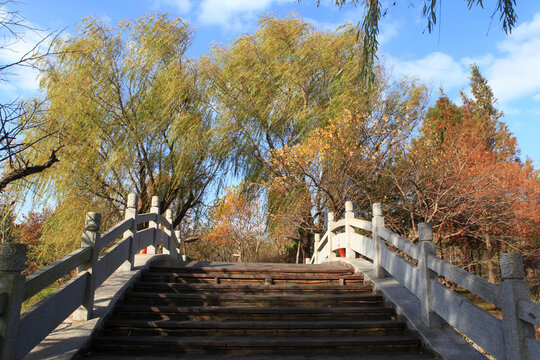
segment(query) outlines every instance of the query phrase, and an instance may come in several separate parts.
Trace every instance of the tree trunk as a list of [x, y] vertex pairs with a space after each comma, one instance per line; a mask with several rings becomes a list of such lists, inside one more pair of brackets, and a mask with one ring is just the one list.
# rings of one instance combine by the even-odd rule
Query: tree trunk
[[489, 233], [485, 233], [486, 251], [487, 262], [488, 272], [488, 281], [495, 284], [496, 282], [496, 270], [494, 264], [494, 257], [495, 253], [494, 249], [494, 245], [490, 236]]

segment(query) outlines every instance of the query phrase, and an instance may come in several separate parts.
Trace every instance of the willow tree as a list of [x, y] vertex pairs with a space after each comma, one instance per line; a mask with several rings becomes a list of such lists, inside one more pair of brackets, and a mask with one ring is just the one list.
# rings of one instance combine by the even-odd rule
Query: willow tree
[[[217, 46], [203, 64], [213, 83], [216, 108], [221, 132], [235, 139], [236, 147], [233, 155], [239, 173], [247, 177], [245, 183], [256, 183], [268, 189], [268, 206], [271, 229], [280, 236], [288, 236], [299, 246], [298, 260], [307, 255], [311, 233], [321, 230], [323, 219], [323, 209], [327, 207], [330, 192], [342, 194], [343, 184], [348, 181], [346, 175], [331, 185], [332, 189], [327, 191], [320, 186], [312, 186], [313, 182], [303, 167], [290, 167], [278, 166], [284, 151], [303, 143], [319, 128], [323, 127], [332, 119], [343, 117], [346, 111], [354, 116], [384, 113], [396, 117], [404, 103], [399, 97], [405, 98], [409, 92], [404, 86], [401, 93], [384, 75], [382, 68], [377, 68], [377, 76], [372, 86], [366, 86], [361, 77], [361, 48], [358, 44], [357, 30], [352, 26], [345, 26], [335, 31], [318, 31], [311, 25], [293, 16], [282, 19], [267, 15], [260, 20], [257, 32], [253, 35], [243, 35], [227, 46]], [[332, 176], [332, 168], [323, 166], [317, 176]], [[330, 204], [331, 208], [343, 206], [344, 196], [335, 204]]]
[[[379, 24], [391, 8], [405, 1], [392, 1], [388, 2], [381, 0], [334, 0], [335, 5], [341, 9], [345, 4], [350, 4], [356, 6], [360, 5], [364, 7], [365, 11], [358, 24], [359, 27], [358, 36], [363, 38], [362, 47], [362, 54], [363, 52], [361, 72], [362, 78], [366, 79], [368, 84], [374, 81], [376, 74], [374, 70], [376, 63], [378, 48]], [[517, 21], [517, 15], [515, 11], [516, 4], [516, 0], [496, 0], [495, 4], [492, 4], [493, 11], [491, 15], [491, 19], [498, 15], [500, 21], [503, 29], [506, 34], [510, 34]], [[426, 29], [430, 34], [433, 31], [437, 23], [437, 19], [442, 17], [442, 0], [422, 0], [423, 4], [422, 12], [424, 18], [427, 20]], [[465, 0], [467, 8], [470, 10], [474, 7], [479, 7], [484, 8], [483, 0]], [[409, 7], [413, 7], [415, 3], [409, 0]], [[315, 0], [318, 7], [320, 4], [320, 0]]]
[[[192, 33], [188, 25], [178, 18], [170, 19], [164, 15], [151, 15], [132, 21], [122, 21], [116, 26], [110, 26], [94, 18], [84, 19], [78, 30], [77, 36], [56, 40], [53, 52], [58, 54], [43, 65], [41, 87], [48, 99], [45, 122], [50, 130], [58, 133], [58, 140], [63, 146], [60, 162], [54, 171], [46, 172], [36, 180], [35, 186], [39, 194], [50, 194], [58, 204], [55, 218], [64, 228], [72, 224], [64, 217], [58, 221], [59, 212], [77, 221], [91, 206], [106, 213], [108, 219], [117, 220], [129, 193], [135, 191], [141, 200], [140, 211], [144, 212], [149, 209], [151, 196], [158, 195], [162, 200], [161, 209], [174, 206], [174, 224], [178, 225], [189, 210], [198, 205], [223, 162], [220, 150], [215, 146], [211, 117], [205, 97], [207, 85], [199, 73], [196, 61], [185, 56], [192, 39]], [[40, 148], [36, 148], [36, 157], [40, 155]]]

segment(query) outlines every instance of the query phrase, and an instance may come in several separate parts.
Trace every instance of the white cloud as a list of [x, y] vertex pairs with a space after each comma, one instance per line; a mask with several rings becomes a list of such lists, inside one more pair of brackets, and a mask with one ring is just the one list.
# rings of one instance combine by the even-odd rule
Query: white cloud
[[497, 44], [497, 53], [489, 54], [472, 58], [466, 57], [457, 60], [447, 54], [439, 52], [431, 53], [420, 59], [404, 61], [387, 56], [391, 61], [394, 75], [403, 76], [415, 76], [432, 86], [442, 85], [445, 90], [455, 90], [467, 87], [471, 64], [477, 64], [489, 83], [500, 104], [506, 109], [510, 108], [509, 103], [525, 96], [533, 97], [540, 102], [540, 13], [536, 13], [532, 21], [523, 23], [514, 29], [512, 34]]
[[292, 2], [296, 0], [259, 0], [255, 1], [251, 0], [203, 0], [200, 6], [200, 11], [198, 19], [201, 24], [208, 25], [217, 25], [227, 30], [238, 31], [246, 28], [248, 24], [253, 22], [257, 17], [274, 3], [279, 3]]
[[434, 52], [421, 59], [410, 61], [400, 61], [391, 57], [387, 57], [392, 67], [393, 73], [397, 77], [406, 76], [414, 76], [430, 85], [434, 87], [443, 86], [446, 91], [464, 86], [467, 82], [467, 78], [468, 74], [466, 68], [459, 62], [455, 60], [450, 56], [444, 53], [438, 52]]
[[[33, 48], [43, 39], [44, 35], [39, 32], [31, 30], [27, 30], [22, 33], [20, 39], [15, 39], [4, 47], [0, 48], [0, 65], [5, 65], [18, 62], [21, 58], [30, 56], [37, 51], [45, 52], [50, 39], [48, 39], [36, 49]], [[28, 66], [12, 66], [4, 70], [2, 75], [11, 85], [9, 92], [16, 96], [21, 95], [21, 92], [30, 93], [38, 91], [39, 86], [38, 75], [38, 71]]]
[[387, 43], [391, 40], [397, 37], [401, 28], [401, 26], [399, 22], [393, 22], [383, 21], [380, 26], [380, 32], [378, 37], [379, 45], [383, 45]]
[[540, 93], [537, 94], [532, 97], [533, 100], [538, 101], [540, 102]]
[[153, 8], [158, 9], [159, 9], [164, 6], [173, 8], [173, 9], [181, 15], [185, 15], [191, 11], [192, 5], [190, 1], [191, 0], [156, 0], [154, 3]]
[[498, 44], [498, 49], [500, 53], [486, 69], [486, 75], [492, 87], [494, 92], [501, 102], [508, 102], [524, 96], [540, 92], [540, 13], [537, 13], [531, 22], [524, 23], [515, 28], [512, 34], [506, 39]]

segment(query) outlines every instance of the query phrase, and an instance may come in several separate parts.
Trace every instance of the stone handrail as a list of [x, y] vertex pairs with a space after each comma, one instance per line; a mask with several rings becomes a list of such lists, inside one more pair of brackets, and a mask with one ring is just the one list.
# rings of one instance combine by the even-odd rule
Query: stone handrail
[[70, 273], [71, 271], [89, 260], [91, 256], [91, 247], [82, 247], [65, 256], [59, 260], [43, 268], [28, 276], [25, 281], [25, 288], [23, 298], [23, 302], [41, 291], [48, 286], [64, 276]]
[[[517, 359], [529, 360], [536, 359], [540, 351], [540, 342], [535, 339], [534, 326], [540, 326], [540, 305], [530, 300], [529, 286], [524, 280], [525, 276], [521, 255], [517, 253], [506, 253], [500, 254], [502, 282], [498, 285], [493, 284], [437, 257], [430, 223], [419, 223], [419, 243], [415, 244], [393, 232], [384, 226], [384, 220], [381, 204], [374, 204], [372, 222], [355, 218], [352, 203], [347, 201], [344, 219], [335, 222], [333, 213], [328, 213], [328, 227], [321, 242], [319, 233], [315, 235], [314, 254], [307, 262], [318, 264], [327, 261], [337, 261], [337, 255], [334, 251], [340, 248], [345, 248], [346, 258], [351, 259], [361, 255], [373, 261], [374, 277], [385, 277], [388, 273], [420, 299], [423, 322], [429, 327], [438, 328], [443, 320], [461, 332], [496, 359], [512, 360]], [[502, 321], [437, 281], [440, 276], [450, 280], [502, 310], [503, 317]], [[372, 232], [372, 236], [368, 237], [357, 233], [355, 229], [360, 229]], [[411, 263], [402, 253], [417, 261]]]
[[[176, 258], [182, 257], [181, 244], [178, 239], [179, 233], [173, 230], [171, 210], [167, 210], [165, 218], [159, 214], [159, 198], [153, 196], [151, 214], [137, 214], [138, 200], [136, 194], [129, 194], [125, 218], [103, 234], [99, 234], [101, 223], [101, 215], [96, 213], [87, 213], [81, 248], [29, 276], [25, 279], [21, 274], [26, 259], [26, 244], [3, 244], [0, 248], [0, 359], [21, 359], [72, 313], [75, 320], [87, 320], [92, 318], [92, 314], [95, 290], [117, 269], [134, 270], [134, 255], [144, 248], [151, 248], [155, 251], [158, 245], [162, 245], [164, 253], [170, 254]], [[39, 292], [74, 269], [78, 269], [78, 274], [54, 292], [20, 316], [21, 303]], [[137, 230], [137, 225], [149, 222], [149, 229]], [[100, 257], [100, 250], [107, 248]]]

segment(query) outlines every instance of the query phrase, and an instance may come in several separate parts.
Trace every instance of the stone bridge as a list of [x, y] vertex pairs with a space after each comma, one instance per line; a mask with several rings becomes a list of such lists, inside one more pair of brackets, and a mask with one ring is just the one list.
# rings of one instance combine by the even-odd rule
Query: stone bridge
[[[137, 214], [137, 196], [130, 194], [125, 219], [104, 233], [100, 232], [101, 216], [88, 212], [81, 248], [26, 278], [20, 274], [24, 267], [26, 248], [21, 244], [3, 244], [0, 250], [0, 359], [148, 359], [169, 358], [192, 359], [479, 359], [540, 359], [540, 342], [536, 340], [534, 326], [540, 326], [540, 305], [531, 301], [520, 253], [500, 254], [502, 282], [497, 286], [436, 257], [430, 223], [419, 224], [420, 243], [415, 244], [385, 228], [381, 204], [374, 204], [372, 220], [355, 218], [352, 202], [347, 203], [344, 219], [336, 221], [330, 212], [327, 233], [315, 237], [314, 253], [307, 264], [211, 263], [186, 261], [178, 233], [173, 230], [170, 210], [160, 216], [158, 197], [153, 198], [150, 213]], [[20, 313], [21, 303], [77, 268], [78, 274], [27, 312]], [[440, 278], [448, 279], [501, 310], [502, 321], [444, 285]], [[338, 249], [345, 249], [345, 257], [338, 257]], [[146, 247], [148, 255], [135, 255]]]

